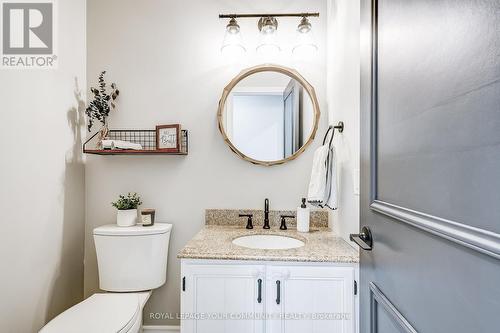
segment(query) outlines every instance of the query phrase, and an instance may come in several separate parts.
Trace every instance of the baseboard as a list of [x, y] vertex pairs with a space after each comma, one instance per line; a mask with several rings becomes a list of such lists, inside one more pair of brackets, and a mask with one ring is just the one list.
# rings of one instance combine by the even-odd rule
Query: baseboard
[[143, 328], [143, 333], [180, 333], [180, 326], [157, 325], [144, 325]]

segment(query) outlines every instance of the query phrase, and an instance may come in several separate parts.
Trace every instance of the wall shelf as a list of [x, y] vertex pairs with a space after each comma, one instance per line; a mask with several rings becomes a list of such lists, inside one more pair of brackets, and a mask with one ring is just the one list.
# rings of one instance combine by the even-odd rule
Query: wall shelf
[[122, 149], [98, 149], [96, 148], [98, 140], [97, 137], [98, 133], [96, 133], [89, 138], [83, 145], [83, 153], [87, 154], [102, 155], [172, 155], [183, 156], [188, 155], [188, 130], [181, 130], [181, 152], [172, 152], [156, 149], [156, 130], [138, 130], [140, 129], [125, 130], [119, 129], [121, 130], [109, 130], [109, 139], [114, 140], [121, 140], [140, 144], [144, 148], [140, 150]]
[[84, 149], [84, 153], [88, 154], [101, 155], [188, 155], [188, 153], [186, 152], [181, 152], [177, 153], [167, 152], [159, 150], [126, 150], [122, 149], [108, 150], [109, 149], [101, 150], [88, 150]]

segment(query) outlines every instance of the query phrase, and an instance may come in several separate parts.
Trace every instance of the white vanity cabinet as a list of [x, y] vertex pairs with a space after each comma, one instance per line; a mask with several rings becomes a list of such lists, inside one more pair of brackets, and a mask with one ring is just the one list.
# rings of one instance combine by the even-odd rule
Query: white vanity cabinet
[[[259, 333], [264, 332], [264, 299], [265, 265], [256, 265], [207, 264], [187, 263], [183, 261], [182, 265], [181, 308], [181, 315], [186, 318], [181, 318], [181, 333], [221, 333], [225, 332], [244, 333]], [[254, 316], [242, 320], [241, 316]]]
[[181, 333], [244, 333], [248, 332], [285, 333], [355, 333], [355, 294], [354, 286], [357, 267], [355, 264], [266, 262], [262, 263], [245, 261], [201, 260], [182, 259], [181, 313], [186, 317], [181, 320]]
[[302, 333], [306, 332], [323, 333], [354, 333], [354, 283], [355, 271], [353, 267], [306, 266], [268, 266], [267, 273], [267, 291], [266, 310], [271, 319], [266, 322], [266, 332]]

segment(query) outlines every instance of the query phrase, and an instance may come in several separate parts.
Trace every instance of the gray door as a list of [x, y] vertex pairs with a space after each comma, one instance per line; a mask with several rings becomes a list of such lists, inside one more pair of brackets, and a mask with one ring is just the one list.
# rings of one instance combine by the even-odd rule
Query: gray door
[[361, 109], [362, 131], [361, 164], [362, 174], [361, 225], [371, 228], [373, 242], [372, 251], [361, 250], [360, 296], [362, 333], [422, 332], [427, 333], [457, 333], [500, 332], [500, 0], [362, 0]]

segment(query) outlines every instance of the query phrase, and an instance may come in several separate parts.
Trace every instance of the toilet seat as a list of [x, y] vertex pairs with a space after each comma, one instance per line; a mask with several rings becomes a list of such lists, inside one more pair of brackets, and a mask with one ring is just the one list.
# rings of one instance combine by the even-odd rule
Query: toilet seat
[[137, 321], [142, 319], [141, 313], [144, 301], [142, 294], [138, 293], [104, 293], [100, 294], [95, 294], [62, 313], [47, 324], [39, 333], [65, 333], [69, 332], [76, 333], [116, 333], [127, 333], [135, 325]]

